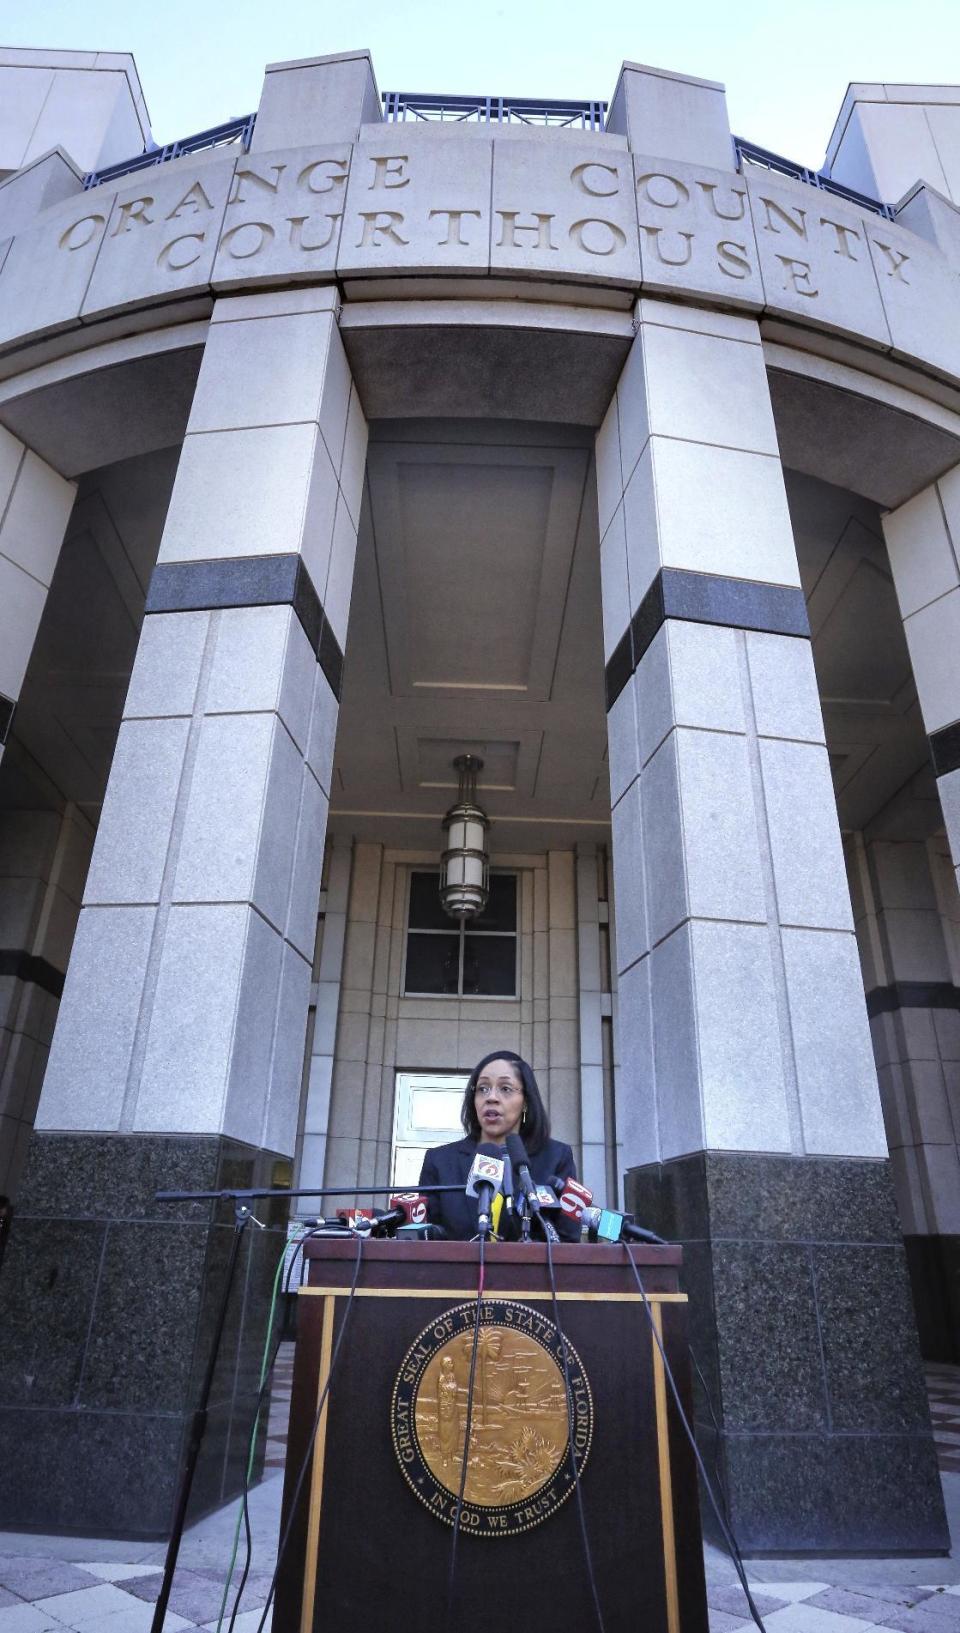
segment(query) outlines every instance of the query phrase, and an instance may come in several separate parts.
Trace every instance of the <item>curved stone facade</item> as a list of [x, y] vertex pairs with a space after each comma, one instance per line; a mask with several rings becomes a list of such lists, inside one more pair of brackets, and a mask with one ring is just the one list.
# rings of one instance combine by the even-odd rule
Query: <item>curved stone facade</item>
[[[0, 1385], [28, 1509], [3, 1522], [162, 1531], [224, 1225], [188, 1212], [173, 1225], [151, 1200], [156, 1185], [297, 1174], [301, 1184], [387, 1185], [403, 1144], [404, 1084], [432, 1078], [448, 1091], [492, 1041], [529, 1057], [588, 1181], [686, 1243], [689, 1287], [741, 1545], [752, 1550], [936, 1550], [946, 1538], [900, 1235], [904, 1231], [927, 1352], [953, 1354], [960, 1075], [956, 790], [960, 766], [960, 234], [956, 207], [922, 176], [898, 206], [736, 162], [721, 86], [624, 63], [604, 130], [383, 121], [367, 54], [270, 67], [250, 147], [178, 157], [86, 188], [70, 152], [31, 155], [0, 182], [0, 744], [0, 857], [9, 854], [4, 1169], [21, 1205], [1, 1295], [12, 1338]], [[486, 927], [515, 974], [484, 987], [477, 943], [447, 948], [454, 971], [419, 989], [408, 974], [442, 924], [413, 922], [411, 879], [433, 865], [450, 761], [459, 746], [487, 755], [495, 867], [516, 880], [513, 920]], [[247, 1360], [238, 1345], [202, 1490], [208, 1506], [231, 1488]], [[68, 1436], [74, 1465], [103, 1475], [41, 1490], [28, 1477], [33, 1448]], [[188, 1334], [152, 1396], [128, 1338], [176, 1326]], [[162, 1473], [123, 1516], [107, 1500], [141, 1439]], [[24, 1296], [38, 1256], [77, 1291], [69, 1307]], [[57, 1359], [42, 1400], [22, 1382], [41, 1329]], [[268, 1253], [258, 1246], [245, 1269], [253, 1344]]]

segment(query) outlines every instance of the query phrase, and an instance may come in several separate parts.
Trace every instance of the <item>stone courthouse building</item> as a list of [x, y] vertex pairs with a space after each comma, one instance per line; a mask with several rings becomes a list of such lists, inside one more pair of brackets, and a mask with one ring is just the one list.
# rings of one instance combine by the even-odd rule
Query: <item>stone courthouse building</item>
[[[937, 1551], [947, 1541], [916, 1334], [929, 1358], [957, 1361], [960, 1253], [960, 89], [851, 85], [818, 174], [731, 135], [722, 86], [625, 62], [609, 105], [380, 95], [367, 52], [269, 66], [256, 116], [158, 150], [131, 57], [7, 50], [0, 59], [0, 1186], [16, 1208], [0, 1282], [0, 1525], [162, 1536], [230, 1235], [230, 1209], [154, 1204], [154, 1189], [251, 1183], [372, 1185], [415, 1176], [423, 1148], [453, 1136], [466, 1070], [492, 1047], [531, 1059], [555, 1124], [596, 1193], [684, 1243], [694, 1338], [717, 1418], [697, 1400], [702, 1441], [721, 1466], [744, 1550]], [[280, 1224], [253, 1242], [231, 1323], [195, 1504], [207, 1508], [237, 1489]], [[461, 925], [437, 901], [443, 827], [462, 753], [483, 758], [476, 798], [489, 819], [490, 904]]]

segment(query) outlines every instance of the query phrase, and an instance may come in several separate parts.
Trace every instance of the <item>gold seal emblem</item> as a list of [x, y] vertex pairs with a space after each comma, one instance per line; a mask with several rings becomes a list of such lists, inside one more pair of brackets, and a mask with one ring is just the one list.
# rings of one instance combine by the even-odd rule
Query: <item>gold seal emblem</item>
[[[582, 1474], [593, 1437], [593, 1405], [589, 1382], [574, 1347], [540, 1311], [510, 1300], [484, 1299], [482, 1304], [461, 1529], [478, 1536], [509, 1536], [542, 1523], [572, 1494], [575, 1471]], [[412, 1490], [438, 1518], [452, 1525], [461, 1479], [476, 1306], [472, 1301], [451, 1308], [421, 1332], [405, 1356], [394, 1386], [392, 1405], [393, 1442], [401, 1470]], [[574, 1431], [572, 1449], [561, 1345], [565, 1343]]]

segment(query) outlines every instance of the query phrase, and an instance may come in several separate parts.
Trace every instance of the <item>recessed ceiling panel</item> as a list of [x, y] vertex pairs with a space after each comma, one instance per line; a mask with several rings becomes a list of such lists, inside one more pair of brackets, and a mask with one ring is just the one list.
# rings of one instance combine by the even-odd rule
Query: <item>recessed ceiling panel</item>
[[520, 741], [500, 741], [490, 740], [471, 742], [447, 738], [417, 737], [418, 786], [442, 789], [457, 789], [458, 776], [452, 762], [461, 754], [472, 754], [484, 763], [478, 778], [478, 787], [511, 791], [517, 787], [517, 773]]
[[549, 697], [559, 646], [587, 462], [585, 450], [506, 446], [480, 447], [393, 444], [370, 447], [368, 458], [370, 503], [393, 695], [486, 693], [540, 699]]

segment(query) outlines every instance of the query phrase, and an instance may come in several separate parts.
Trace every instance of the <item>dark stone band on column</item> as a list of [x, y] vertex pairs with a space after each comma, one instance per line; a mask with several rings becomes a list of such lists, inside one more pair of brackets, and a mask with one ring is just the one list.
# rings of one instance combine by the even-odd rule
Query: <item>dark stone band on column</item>
[[926, 1008], [931, 1009], [960, 1009], [960, 988], [949, 982], [895, 982], [888, 985], [875, 987], [866, 994], [867, 1013], [871, 1018], [900, 1009]]
[[698, 622], [810, 639], [810, 630], [805, 599], [801, 589], [665, 567], [658, 572], [605, 668], [607, 710], [612, 707], [666, 619]]
[[0, 745], [4, 745], [8, 739], [12, 725], [16, 708], [16, 701], [0, 693]]
[[62, 995], [65, 976], [44, 958], [33, 955], [21, 949], [0, 949], [0, 976], [11, 976], [24, 982], [34, 984], [59, 999]]
[[[179, 1464], [210, 1346], [232, 1238], [233, 1213], [229, 1203], [156, 1203], [156, 1189], [214, 1190], [288, 1183], [290, 1164], [284, 1155], [216, 1135], [68, 1134], [34, 1131], [0, 1281], [0, 1439], [4, 1449], [4, 1477], [0, 1482], [0, 1527], [146, 1538], [168, 1537]], [[288, 1205], [281, 1199], [258, 1205], [257, 1216], [269, 1228], [245, 1232], [188, 1522], [238, 1495], [245, 1470], [275, 1270], [285, 1243]], [[263, 1453], [258, 1450], [253, 1480], [261, 1478]]]
[[293, 553], [158, 564], [151, 578], [144, 611], [148, 614], [276, 605], [290, 605], [297, 616], [335, 697], [340, 700], [343, 654], [302, 557]]
[[935, 774], [940, 777], [960, 768], [960, 722], [956, 722], [931, 734], [928, 738]]
[[942, 1553], [950, 1547], [907, 1270], [888, 1163], [878, 1159], [708, 1152], [631, 1169], [626, 1175], [625, 1202], [640, 1222], [684, 1246], [683, 1283], [690, 1297], [690, 1338], [713, 1404], [713, 1417], [701, 1383], [694, 1386], [697, 1433], [708, 1466], [720, 1459], [731, 1525], [744, 1553]]

